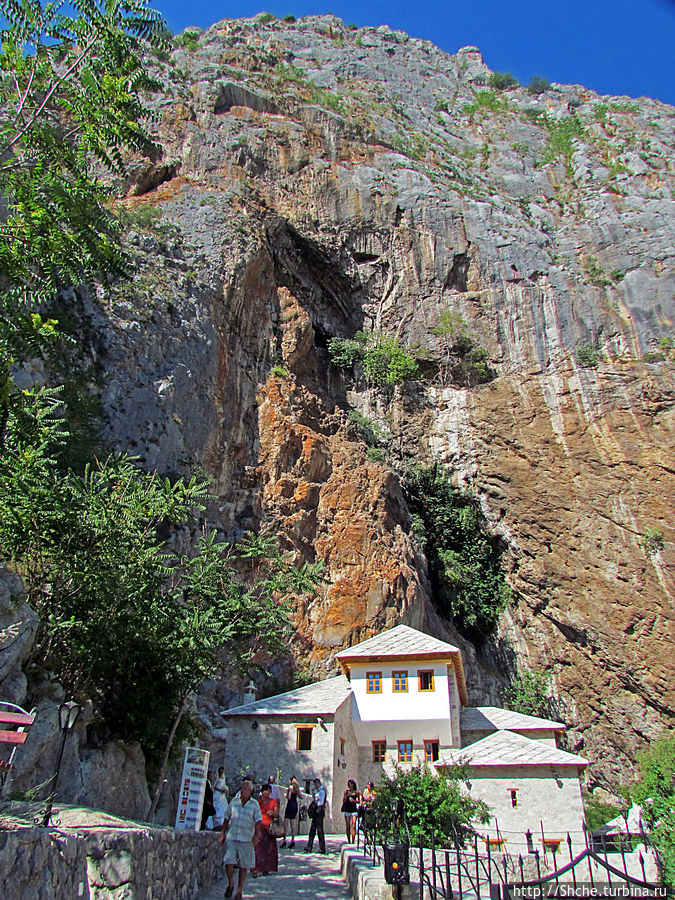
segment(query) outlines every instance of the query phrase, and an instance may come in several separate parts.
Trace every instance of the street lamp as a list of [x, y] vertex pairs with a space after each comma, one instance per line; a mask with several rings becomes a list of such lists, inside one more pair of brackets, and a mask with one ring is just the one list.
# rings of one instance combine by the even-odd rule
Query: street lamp
[[47, 805], [41, 823], [42, 827], [48, 827], [52, 812], [53, 803], [55, 798], [57, 785], [68, 733], [72, 730], [83, 708], [74, 701], [63, 702], [59, 707], [58, 714], [59, 726], [61, 730], [62, 734], [55, 772], [53, 776], [53, 786], [50, 794], [47, 800]]

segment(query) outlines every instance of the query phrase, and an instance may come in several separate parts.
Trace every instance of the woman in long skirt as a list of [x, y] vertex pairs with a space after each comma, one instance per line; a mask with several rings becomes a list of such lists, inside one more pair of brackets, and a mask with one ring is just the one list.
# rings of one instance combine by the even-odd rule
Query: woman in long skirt
[[266, 875], [278, 871], [278, 856], [277, 839], [270, 834], [270, 826], [279, 816], [279, 802], [270, 797], [271, 785], [264, 784], [258, 801], [260, 806], [262, 817], [262, 827], [255, 846], [255, 870], [250, 873], [254, 876], [260, 874]]

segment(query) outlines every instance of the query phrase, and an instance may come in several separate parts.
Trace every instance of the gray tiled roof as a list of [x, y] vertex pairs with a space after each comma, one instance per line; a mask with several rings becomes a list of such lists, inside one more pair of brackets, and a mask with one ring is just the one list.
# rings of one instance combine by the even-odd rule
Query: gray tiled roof
[[264, 716], [268, 715], [333, 714], [351, 692], [350, 683], [343, 674], [335, 677], [311, 684], [291, 691], [238, 706], [223, 712], [223, 717], [249, 715]]
[[515, 731], [549, 729], [564, 729], [566, 725], [562, 723], [517, 712], [497, 707], [466, 707], [461, 709], [461, 732], [480, 731], [511, 730]]
[[525, 737], [510, 731], [502, 730], [489, 735], [475, 743], [463, 748], [446, 751], [442, 759], [435, 764], [439, 767], [456, 764], [466, 759], [471, 767], [490, 766], [537, 766], [544, 765], [567, 766], [584, 766], [588, 764], [587, 760], [575, 754], [569, 753], [551, 745]]
[[457, 647], [405, 625], [400, 625], [374, 636], [354, 646], [347, 648], [336, 655], [337, 660], [348, 660], [371, 656], [414, 657], [420, 655], [443, 653], [447, 653], [449, 657], [460, 652]]

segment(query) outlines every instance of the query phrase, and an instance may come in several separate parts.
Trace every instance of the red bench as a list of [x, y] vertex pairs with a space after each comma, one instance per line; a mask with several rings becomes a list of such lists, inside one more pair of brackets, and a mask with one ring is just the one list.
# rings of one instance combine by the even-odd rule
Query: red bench
[[[5, 711], [0, 708], [0, 744], [3, 743], [18, 745], [25, 743], [27, 736], [26, 728], [33, 724], [35, 717], [33, 714]], [[10, 725], [19, 726], [16, 730], [6, 730], [2, 726]]]

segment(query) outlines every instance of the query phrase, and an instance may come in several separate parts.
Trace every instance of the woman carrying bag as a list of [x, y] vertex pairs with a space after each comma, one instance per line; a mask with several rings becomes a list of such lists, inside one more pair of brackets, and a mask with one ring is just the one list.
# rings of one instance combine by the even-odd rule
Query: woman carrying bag
[[250, 874], [254, 877], [260, 874], [265, 875], [278, 871], [278, 857], [277, 838], [282, 827], [279, 821], [279, 802], [271, 798], [271, 784], [264, 784], [258, 800], [262, 816], [262, 827], [255, 848], [255, 870]]

